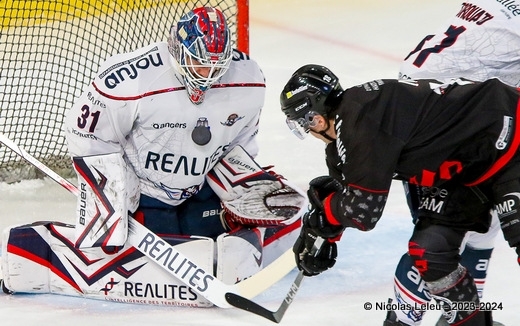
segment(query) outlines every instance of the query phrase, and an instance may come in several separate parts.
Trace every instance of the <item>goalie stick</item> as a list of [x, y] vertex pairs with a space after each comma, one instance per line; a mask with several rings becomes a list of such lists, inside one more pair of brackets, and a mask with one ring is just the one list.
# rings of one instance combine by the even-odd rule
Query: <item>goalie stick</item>
[[[165, 270], [217, 306], [223, 308], [236, 307], [272, 320], [268, 310], [249, 300], [265, 290], [280, 280], [296, 267], [291, 248], [265, 268], [252, 276], [234, 285], [228, 285], [206, 272], [190, 259], [142, 225], [129, 216], [129, 230], [128, 241], [141, 252], [161, 266]], [[6, 146], [77, 197], [80, 192], [77, 187], [51, 169], [20, 147], [6, 136], [0, 132], [0, 142]], [[301, 280], [299, 275], [294, 283], [298, 286]], [[238, 300], [241, 302], [233, 305], [228, 300], [234, 301]], [[159, 257], [168, 257], [168, 259], [159, 261]], [[288, 306], [291, 302], [286, 303], [287, 299], [281, 305]], [[286, 306], [281, 313], [280, 320], [287, 308]], [[227, 299], [231, 293], [234, 299]], [[292, 286], [289, 295], [293, 292]]]

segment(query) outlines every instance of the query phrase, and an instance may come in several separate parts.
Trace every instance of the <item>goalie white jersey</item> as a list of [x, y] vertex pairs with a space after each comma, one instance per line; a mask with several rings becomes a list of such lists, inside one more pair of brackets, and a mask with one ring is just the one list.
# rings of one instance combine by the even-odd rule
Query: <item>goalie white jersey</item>
[[171, 205], [177, 205], [199, 191], [208, 172], [225, 152], [239, 144], [255, 157], [258, 149], [255, 138], [261, 109], [264, 103], [265, 87], [264, 77], [258, 65], [241, 52], [235, 51], [230, 68], [217, 84], [207, 91], [203, 103], [196, 105], [190, 102], [183, 84], [175, 74], [175, 62], [169, 52], [167, 43], [162, 42], [149, 45], [134, 52], [113, 56], [103, 64], [93, 82], [67, 114], [66, 123], [66, 133], [70, 154], [74, 156], [84, 156], [121, 153], [127, 163], [135, 172], [140, 181], [141, 193]]
[[[430, 78], [434, 75], [436, 79], [446, 82], [453, 78], [462, 77], [473, 80], [482, 81], [493, 76], [512, 86], [520, 86], [520, 31], [520, 0], [473, 0], [461, 3], [460, 9], [453, 18], [433, 35], [426, 36], [407, 57], [401, 66], [399, 77], [417, 79]], [[453, 71], [457, 72], [458, 76], [453, 76]]]

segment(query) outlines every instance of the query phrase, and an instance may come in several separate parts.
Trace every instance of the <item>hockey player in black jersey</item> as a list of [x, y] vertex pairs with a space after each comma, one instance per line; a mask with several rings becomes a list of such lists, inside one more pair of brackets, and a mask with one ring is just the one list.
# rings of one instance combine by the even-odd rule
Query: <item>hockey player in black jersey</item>
[[[349, 227], [367, 231], [374, 228], [382, 214], [393, 178], [429, 188], [429, 195], [422, 199], [408, 251], [435, 300], [444, 305], [446, 318], [451, 325], [491, 325], [490, 315], [478, 309], [479, 299], [473, 278], [459, 262], [459, 248], [466, 231], [486, 232], [490, 222], [490, 210], [496, 206], [505, 238], [520, 256], [520, 157], [517, 153], [520, 145], [519, 90], [494, 79], [482, 83], [461, 79], [444, 84], [435, 80], [376, 80], [343, 90], [337, 77], [327, 68], [319, 65], [304, 65], [293, 74], [281, 93], [281, 105], [289, 127], [300, 139], [309, 133], [327, 143], [326, 154], [329, 175], [316, 178], [311, 181], [308, 193], [312, 208], [304, 217], [301, 234], [294, 246], [295, 257], [299, 269], [309, 276], [317, 275], [334, 265], [337, 253], [336, 243], [345, 228]], [[308, 254], [317, 235], [327, 239], [317, 256]]]

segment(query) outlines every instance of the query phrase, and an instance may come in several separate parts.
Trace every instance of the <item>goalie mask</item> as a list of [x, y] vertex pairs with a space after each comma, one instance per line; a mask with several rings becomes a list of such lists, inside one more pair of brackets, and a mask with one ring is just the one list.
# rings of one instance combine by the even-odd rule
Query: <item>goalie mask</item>
[[342, 94], [343, 90], [336, 75], [331, 72], [327, 67], [311, 64], [303, 66], [293, 73], [280, 95], [281, 110], [286, 116], [286, 123], [291, 130], [298, 138], [303, 139], [309, 131], [311, 127], [314, 127], [316, 115], [321, 115], [325, 117], [332, 111], [335, 100]]
[[172, 25], [168, 39], [169, 49], [177, 64], [177, 69], [186, 87], [190, 100], [195, 104], [203, 103], [205, 92], [228, 70], [232, 57], [232, 52], [229, 29], [227, 25], [225, 17], [221, 11], [210, 7], [197, 8], [182, 16], [176, 25]]

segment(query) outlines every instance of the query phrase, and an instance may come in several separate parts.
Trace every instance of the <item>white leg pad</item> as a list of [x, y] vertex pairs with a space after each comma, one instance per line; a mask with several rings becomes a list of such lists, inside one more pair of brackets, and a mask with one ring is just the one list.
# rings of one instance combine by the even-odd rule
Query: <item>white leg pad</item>
[[301, 220], [296, 220], [292, 224], [273, 227], [258, 227], [250, 229], [245, 228], [235, 232], [223, 234], [217, 238], [217, 260], [216, 276], [222, 281], [227, 284], [234, 284], [251, 276], [270, 264], [288, 250], [291, 250], [294, 243], [299, 234], [300, 230]]
[[[3, 232], [2, 249], [2, 267], [5, 286], [13, 292], [38, 293], [51, 293], [127, 303], [199, 307], [209, 307], [213, 305], [190, 288], [131, 246], [125, 245], [117, 253], [107, 254], [100, 248], [75, 249], [73, 243], [75, 227], [58, 223], [42, 222], [19, 227], [9, 228]], [[199, 237], [195, 238], [173, 237], [167, 240], [176, 246], [183, 254], [188, 255], [201, 267], [209, 271], [213, 270], [214, 250], [214, 243], [212, 239]]]
[[263, 228], [258, 228], [248, 229], [244, 228], [231, 233], [231, 234], [226, 233], [221, 235], [217, 238], [217, 259], [216, 276], [223, 282], [230, 285], [234, 284], [251, 276], [261, 270], [263, 265]]

